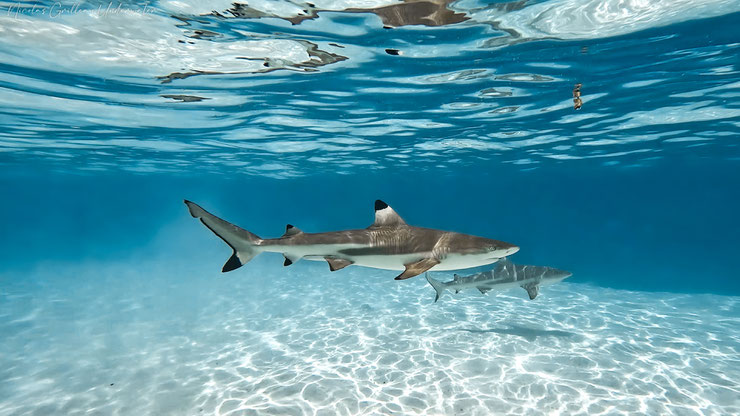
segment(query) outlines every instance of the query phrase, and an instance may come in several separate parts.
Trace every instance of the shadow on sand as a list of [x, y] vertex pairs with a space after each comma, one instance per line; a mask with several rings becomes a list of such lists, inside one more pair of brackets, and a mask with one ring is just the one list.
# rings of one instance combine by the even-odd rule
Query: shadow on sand
[[488, 329], [460, 328], [459, 331], [464, 331], [472, 333], [496, 333], [506, 335], [511, 335], [523, 337], [529, 341], [533, 341], [539, 337], [575, 338], [578, 334], [570, 332], [558, 330], [550, 330], [531, 328], [509, 324], [507, 328], [492, 328]]

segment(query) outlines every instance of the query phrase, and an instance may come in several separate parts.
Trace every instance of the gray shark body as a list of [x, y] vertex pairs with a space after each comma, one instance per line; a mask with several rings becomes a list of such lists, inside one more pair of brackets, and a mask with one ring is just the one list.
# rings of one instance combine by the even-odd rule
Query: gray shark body
[[504, 290], [519, 287], [526, 289], [531, 301], [538, 295], [540, 286], [557, 283], [572, 275], [573, 273], [549, 267], [525, 265], [516, 265], [504, 258], [498, 262], [494, 270], [464, 277], [455, 274], [453, 280], [448, 282], [440, 282], [426, 275], [427, 280], [436, 292], [435, 303], [446, 290], [454, 290], [456, 294], [461, 290], [469, 288], [477, 288], [483, 295], [492, 290]]
[[327, 261], [332, 272], [353, 264], [374, 268], [404, 271], [395, 278], [399, 280], [410, 278], [429, 270], [439, 271], [464, 269], [493, 263], [506, 256], [515, 253], [519, 248], [508, 243], [465, 234], [410, 226], [388, 205], [378, 200], [375, 204], [375, 221], [369, 228], [321, 233], [305, 233], [291, 225], [287, 225], [285, 234], [279, 238], [263, 239], [254, 234], [213, 215], [196, 204], [186, 200], [186, 204], [192, 216], [200, 219], [202, 223], [228, 244], [233, 250], [233, 254], [221, 271], [226, 272], [240, 267], [261, 252], [281, 252], [285, 258], [284, 266], [290, 265], [301, 259]]

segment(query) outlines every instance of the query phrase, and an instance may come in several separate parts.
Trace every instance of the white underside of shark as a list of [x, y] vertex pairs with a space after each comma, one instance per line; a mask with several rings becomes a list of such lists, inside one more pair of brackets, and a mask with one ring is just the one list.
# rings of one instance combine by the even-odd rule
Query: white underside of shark
[[[405, 270], [407, 264], [411, 263], [419, 259], [419, 255], [426, 257], [432, 256], [431, 252], [426, 253], [417, 253], [402, 255], [382, 255], [360, 256], [352, 257], [353, 265], [363, 266], [373, 268], [389, 270]], [[500, 258], [491, 258], [491, 256], [452, 254], [446, 257], [441, 263], [427, 269], [431, 271], [450, 271], [482, 266], [495, 263]], [[301, 257], [306, 260], [321, 261], [325, 261], [326, 255], [313, 255], [301, 250], [295, 251], [287, 247], [281, 248], [277, 247], [270, 252], [287, 253], [292, 256]], [[334, 256], [341, 256], [340, 250], [348, 246], [342, 247], [325, 246], [326, 252]]]

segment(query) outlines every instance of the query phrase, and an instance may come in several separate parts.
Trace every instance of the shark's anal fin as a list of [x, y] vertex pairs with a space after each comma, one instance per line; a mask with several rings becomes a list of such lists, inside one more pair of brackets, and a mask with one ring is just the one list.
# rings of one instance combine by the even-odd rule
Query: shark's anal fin
[[285, 232], [281, 238], [289, 237], [298, 234], [302, 233], [302, 231], [296, 227], [290, 224], [289, 224], [285, 226], [287, 227]]
[[294, 256], [287, 253], [283, 253], [283, 255], [285, 259], [283, 266], [289, 266], [298, 261], [301, 258], [298, 256]]
[[325, 257], [325, 259], [328, 263], [330, 268], [330, 271], [336, 271], [344, 268], [354, 263], [355, 262], [353, 262], [349, 260], [339, 258]]
[[527, 292], [529, 296], [530, 300], [534, 300], [537, 297], [539, 289], [539, 285], [537, 284], [528, 284], [522, 286]]
[[402, 280], [410, 278], [418, 275], [427, 271], [441, 262], [435, 258], [426, 258], [416, 262], [410, 263], [405, 265], [405, 269], [403, 273], [396, 277], [395, 280]]

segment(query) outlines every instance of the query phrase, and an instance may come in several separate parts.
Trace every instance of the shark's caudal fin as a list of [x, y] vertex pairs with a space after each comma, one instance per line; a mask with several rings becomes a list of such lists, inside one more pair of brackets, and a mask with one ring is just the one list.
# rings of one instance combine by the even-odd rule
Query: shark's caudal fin
[[233, 250], [233, 254], [222, 268], [222, 272], [233, 271], [249, 261], [260, 252], [259, 248], [260, 238], [254, 234], [211, 214], [198, 205], [190, 201], [186, 200], [184, 201], [191, 215], [195, 218], [199, 218], [201, 222], [215, 234], [230, 246]]
[[429, 273], [425, 273], [425, 276], [430, 285], [435, 289], [436, 293], [435, 302], [437, 302], [440, 297], [445, 289], [443, 283], [434, 279], [429, 276]]

